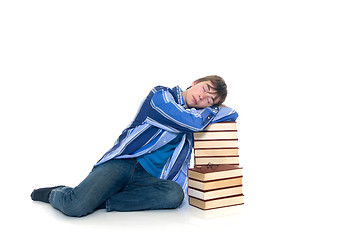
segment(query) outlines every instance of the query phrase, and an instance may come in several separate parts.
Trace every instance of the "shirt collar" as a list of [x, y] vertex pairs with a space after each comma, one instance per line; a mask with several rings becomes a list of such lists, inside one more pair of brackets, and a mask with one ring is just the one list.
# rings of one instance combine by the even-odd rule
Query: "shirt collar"
[[186, 108], [185, 102], [182, 95], [183, 90], [177, 85], [177, 86], [173, 88], [175, 89], [177, 93], [178, 103], [185, 108]]

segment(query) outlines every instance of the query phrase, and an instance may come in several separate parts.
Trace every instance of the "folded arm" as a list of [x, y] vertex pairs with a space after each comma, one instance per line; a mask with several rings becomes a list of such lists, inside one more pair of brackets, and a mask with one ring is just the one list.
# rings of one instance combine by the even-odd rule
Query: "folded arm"
[[[233, 109], [226, 107], [222, 107], [220, 108], [216, 106], [209, 107], [202, 109], [187, 109], [175, 102], [173, 96], [166, 90], [162, 89], [162, 90], [155, 92], [150, 102], [151, 108], [148, 114], [147, 122], [153, 125], [164, 128], [169, 131], [180, 132], [194, 132], [201, 131], [211, 123], [213, 122], [228, 121], [233, 121], [239, 116]], [[219, 116], [218, 113], [222, 113]]]

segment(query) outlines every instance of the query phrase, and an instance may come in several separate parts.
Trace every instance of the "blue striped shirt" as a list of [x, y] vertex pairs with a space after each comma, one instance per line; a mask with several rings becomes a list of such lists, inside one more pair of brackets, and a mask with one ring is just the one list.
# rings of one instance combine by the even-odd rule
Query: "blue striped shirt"
[[136, 158], [153, 152], [170, 142], [178, 136], [181, 136], [181, 140], [167, 161], [163, 168], [159, 178], [172, 180], [180, 184], [185, 192], [187, 191], [187, 173], [190, 163], [193, 141], [192, 132], [201, 131], [211, 123], [229, 121], [235, 121], [238, 116], [237, 112], [231, 108], [214, 106], [201, 109], [186, 109], [184, 100], [182, 96], [182, 91], [180, 87], [169, 88], [161, 86], [158, 86], [152, 89], [141, 105], [137, 114], [133, 121], [122, 133], [118, 138], [112, 148], [105, 153], [95, 166], [113, 159], [119, 159]]
[[165, 164], [169, 158], [170, 158], [182, 137], [180, 133], [179, 135], [170, 142], [157, 150], [149, 154], [146, 154], [137, 158], [137, 160], [146, 171], [152, 175], [158, 178], [160, 175]]

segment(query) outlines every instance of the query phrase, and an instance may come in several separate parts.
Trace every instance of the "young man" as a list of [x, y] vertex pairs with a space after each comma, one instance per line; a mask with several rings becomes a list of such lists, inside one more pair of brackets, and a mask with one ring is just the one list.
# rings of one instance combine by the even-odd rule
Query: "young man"
[[131, 211], [153, 209], [165, 209], [176, 208], [180, 206], [187, 190], [187, 176], [193, 143], [192, 132], [201, 131], [211, 123], [223, 121], [235, 121], [239, 115], [232, 109], [222, 105], [227, 95], [227, 86], [221, 77], [213, 75], [196, 80], [185, 92], [178, 87], [170, 88], [159, 86], [152, 89], [142, 104], [135, 118], [129, 127], [124, 130], [110, 150], [97, 162], [89, 175], [75, 188], [60, 186], [37, 189], [32, 192], [31, 197], [34, 201], [40, 201], [48, 203], [68, 216], [84, 216], [98, 209], [105, 209], [109, 211]]

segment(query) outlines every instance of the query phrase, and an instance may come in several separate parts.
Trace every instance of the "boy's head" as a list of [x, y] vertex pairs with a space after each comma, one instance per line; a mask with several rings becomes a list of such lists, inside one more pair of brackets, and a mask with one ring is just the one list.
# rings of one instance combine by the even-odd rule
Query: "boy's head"
[[227, 86], [224, 80], [220, 77], [215, 75], [204, 77], [193, 81], [191, 86], [187, 90], [182, 93], [183, 97], [188, 108], [204, 108], [215, 105], [219, 106], [225, 101], [227, 94]]

